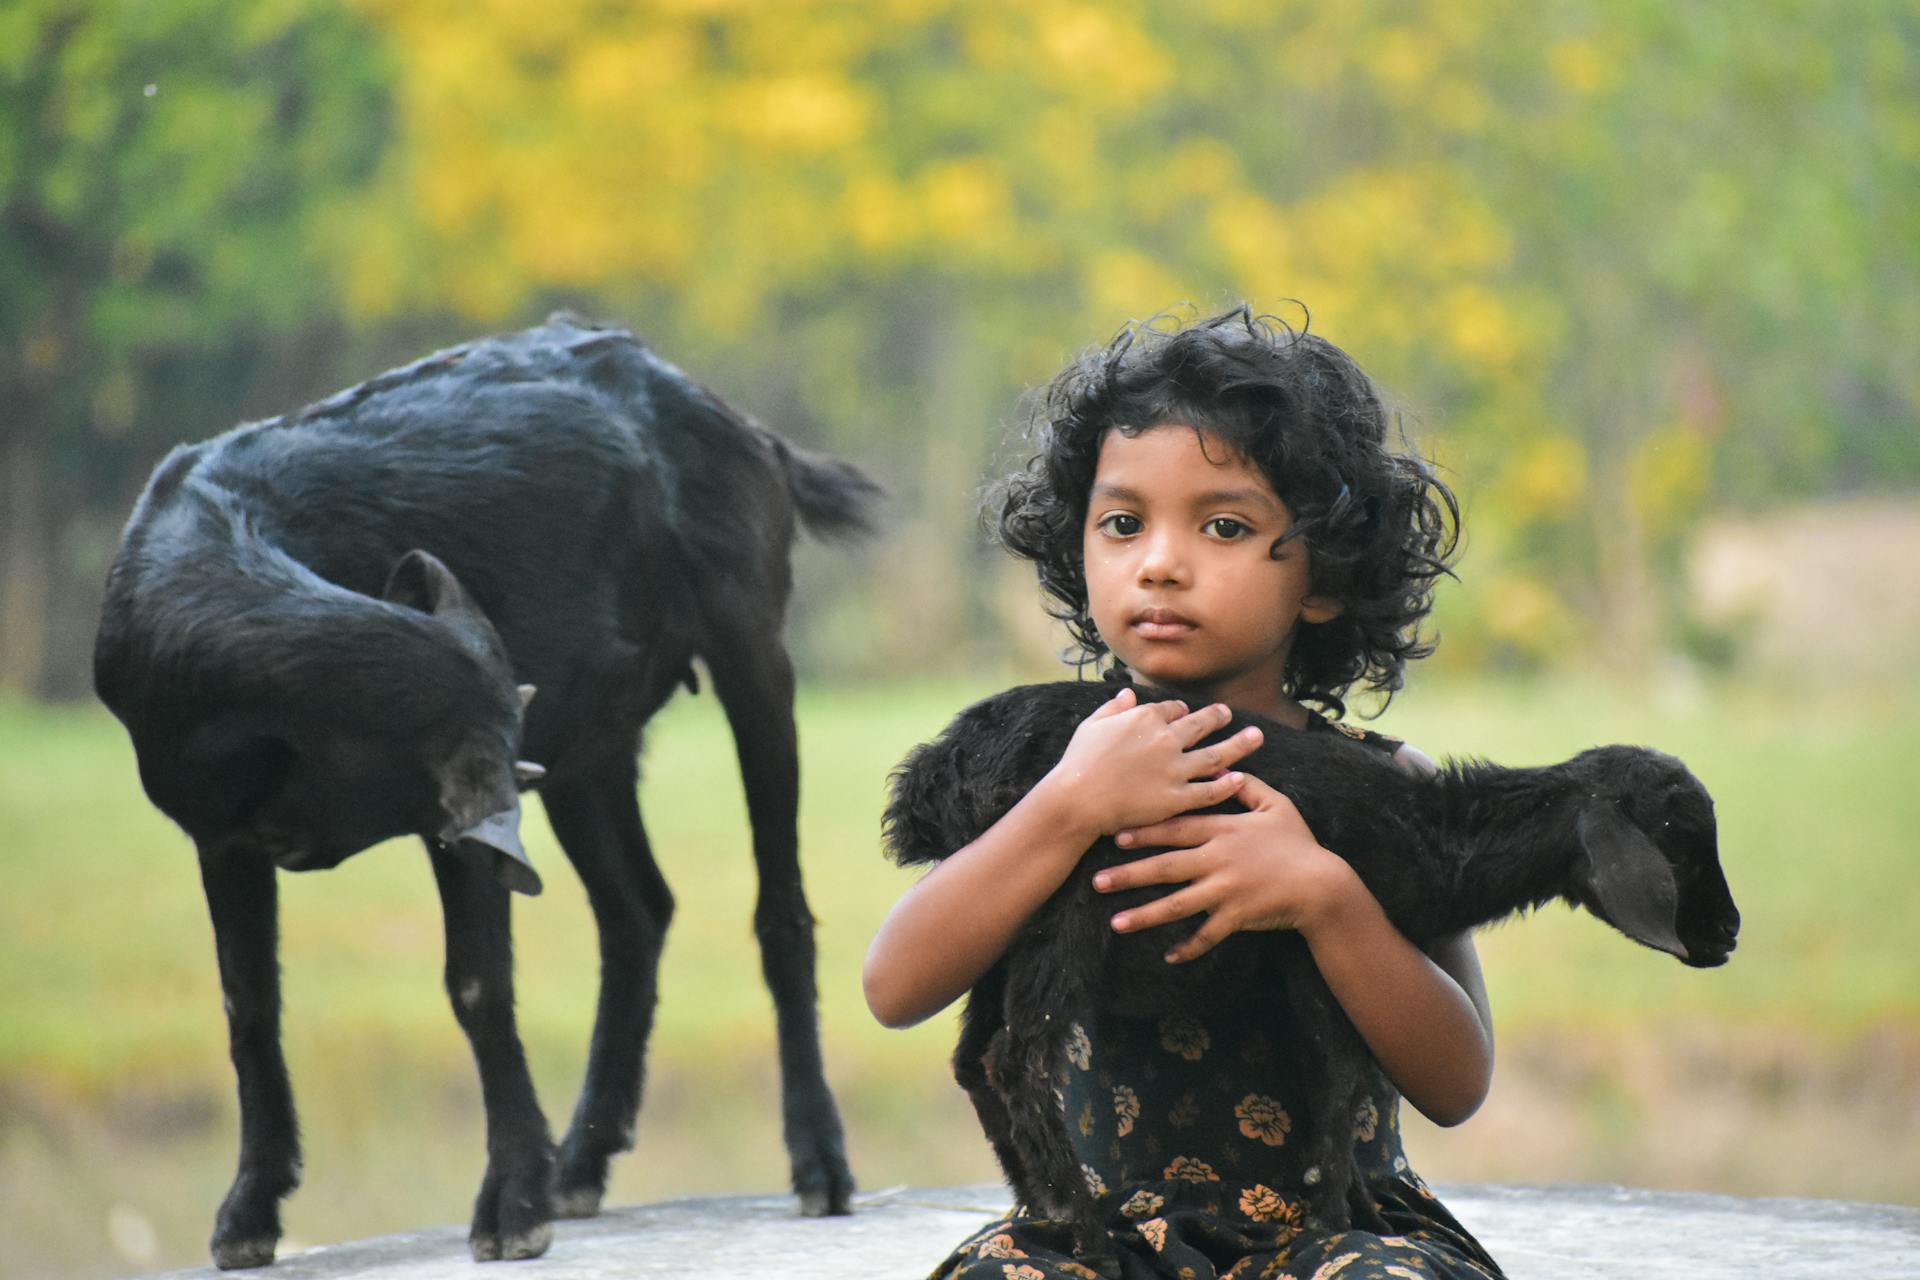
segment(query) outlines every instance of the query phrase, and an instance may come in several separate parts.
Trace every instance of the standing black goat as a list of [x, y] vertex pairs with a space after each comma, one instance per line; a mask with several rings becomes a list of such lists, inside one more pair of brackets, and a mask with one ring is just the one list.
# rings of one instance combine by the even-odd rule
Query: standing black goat
[[[880, 490], [852, 465], [801, 451], [746, 420], [628, 334], [556, 316], [543, 327], [451, 348], [294, 413], [173, 451], [156, 470], [134, 512], [109, 579], [95, 657], [96, 689], [129, 730], [148, 797], [194, 839], [213, 924], [240, 1097], [241, 1158], [210, 1243], [222, 1269], [270, 1263], [280, 1234], [279, 1202], [300, 1180], [294, 1103], [280, 1046], [276, 871], [328, 868], [379, 840], [412, 832], [426, 840], [445, 915], [446, 987], [478, 1063], [487, 1115], [487, 1164], [469, 1239], [476, 1260], [538, 1256], [549, 1244], [553, 1216], [597, 1213], [611, 1155], [632, 1145], [663, 940], [674, 903], [641, 827], [635, 758], [641, 726], [704, 662], [732, 727], [747, 798], [760, 886], [754, 921], [777, 1014], [786, 1141], [803, 1212], [847, 1213], [852, 1182], [818, 1044], [812, 924], [796, 855], [797, 766], [792, 669], [781, 638], [796, 517], [824, 536], [861, 532]], [[585, 1082], [570, 1128], [555, 1153], [514, 1024], [508, 889], [536, 893], [540, 882], [519, 846], [517, 788], [539, 779], [551, 826], [586, 887], [599, 931], [601, 986]]]
[[[1532, 769], [1454, 762], [1429, 779], [1412, 776], [1377, 751], [1335, 734], [1305, 734], [1240, 714], [1213, 742], [1252, 722], [1264, 729], [1264, 745], [1236, 765], [1289, 795], [1320, 842], [1350, 862], [1398, 929], [1419, 947], [1558, 898], [1583, 907], [1634, 940], [1701, 967], [1723, 964], [1733, 948], [1740, 919], [1719, 867], [1712, 801], [1680, 761], [1646, 749], [1616, 746], [1591, 749], [1562, 764]], [[1307, 1109], [1307, 1206], [1319, 1229], [1336, 1230], [1376, 1216], [1354, 1173], [1350, 1121], [1377, 1066], [1295, 933], [1240, 933], [1193, 962], [1169, 966], [1162, 956], [1191, 921], [1119, 936], [1107, 924], [1113, 912], [1161, 895], [1164, 886], [1102, 896], [1091, 888], [1097, 870], [1157, 851], [1125, 850], [1102, 838], [969, 993], [953, 1067], [1017, 1196], [1033, 1212], [1072, 1219], [1082, 1259], [1119, 1274], [1053, 1089], [1072, 1021], [1094, 1007], [1142, 1014], [1202, 1009], [1267, 1010], [1292, 1018], [1291, 1046], [1314, 1090]], [[1016, 688], [967, 708], [938, 738], [915, 749], [895, 773], [884, 825], [892, 856], [903, 865], [937, 861], [982, 835], [1059, 760], [1079, 722], [1115, 693], [1112, 684], [1060, 683]], [[1143, 700], [1174, 695], [1140, 686]]]

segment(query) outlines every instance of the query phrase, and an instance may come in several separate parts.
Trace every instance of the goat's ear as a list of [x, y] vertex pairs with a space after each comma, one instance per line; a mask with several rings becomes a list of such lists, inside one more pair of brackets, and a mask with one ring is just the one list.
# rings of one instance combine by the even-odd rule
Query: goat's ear
[[1598, 799], [1582, 809], [1577, 820], [1577, 832], [1587, 856], [1586, 888], [1595, 912], [1632, 939], [1644, 945], [1686, 959], [1687, 949], [1676, 934], [1678, 890], [1670, 865], [1653, 842], [1610, 801]]
[[384, 600], [430, 614], [439, 614], [455, 608], [472, 608], [471, 603], [452, 571], [440, 560], [424, 550], [414, 549], [404, 554], [392, 569], [382, 594]]

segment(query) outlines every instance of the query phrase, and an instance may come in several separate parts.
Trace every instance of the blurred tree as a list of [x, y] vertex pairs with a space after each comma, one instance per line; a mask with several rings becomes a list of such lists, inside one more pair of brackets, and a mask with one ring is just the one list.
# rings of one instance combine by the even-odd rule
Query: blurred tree
[[[537, 22], [508, 2], [481, 7], [362, 0], [399, 50], [406, 145], [390, 155], [386, 204], [368, 210], [352, 297], [374, 318], [444, 304], [485, 325], [573, 296], [615, 308], [701, 369], [725, 369], [727, 385], [800, 436], [816, 431], [879, 462], [902, 489], [902, 526], [892, 540], [877, 642], [896, 665], [999, 649], [987, 584], [970, 560], [972, 491], [1018, 387], [1047, 376], [1074, 345], [1103, 339], [1123, 320], [1176, 302], [1304, 296], [1349, 317], [1339, 334], [1361, 351], [1413, 347], [1406, 297], [1468, 291], [1508, 254], [1505, 231], [1457, 172], [1430, 165], [1376, 168], [1376, 147], [1345, 149], [1275, 122], [1296, 119], [1316, 89], [1287, 90], [1260, 65], [1281, 34], [1273, 17], [1202, 6], [1184, 15], [1146, 3], [709, 4], [612, 10], [591, 3], [544, 7]], [[1432, 220], [1400, 221], [1400, 205], [1431, 207]], [[1368, 321], [1390, 283], [1392, 312]]]
[[1541, 658], [1596, 628], [1630, 661], [1645, 655], [1659, 617], [1656, 570], [1707, 501], [1844, 482], [1876, 467], [1920, 479], [1910, 333], [1916, 331], [1913, 239], [1914, 47], [1911, 12], [1806, 1], [1719, 10], [1661, 5], [1203, 0], [1180, 6], [1064, 0], [901, 0], [880, 4], [547, 5], [361, 2], [399, 49], [407, 145], [391, 154], [386, 204], [368, 211], [352, 296], [369, 316], [443, 305], [485, 324], [571, 295], [620, 311], [796, 428], [879, 457], [906, 491], [887, 600], [897, 661], [924, 659], [929, 635], [950, 652], [985, 600], [963, 536], [972, 485], [1016, 387], [1046, 376], [1071, 346], [1175, 301], [1306, 299], [1315, 322], [1406, 396], [1475, 501], [1471, 649]]
[[1508, 432], [1479, 433], [1510, 448], [1504, 464], [1480, 453], [1468, 470], [1503, 488], [1481, 486], [1487, 518], [1516, 549], [1509, 560], [1575, 602], [1623, 663], [1638, 663], [1680, 610], [1678, 551], [1709, 501], [1745, 503], [1842, 487], [1920, 482], [1920, 373], [1908, 335], [1920, 331], [1920, 204], [1919, 24], [1912, 6], [1785, 3], [1731, 9], [1641, 2], [1588, 9], [1501, 4], [1497, 31], [1473, 46], [1467, 72], [1489, 97], [1485, 129], [1440, 140], [1496, 198], [1519, 251], [1504, 276], [1536, 290], [1555, 341], [1534, 392], [1550, 437], [1577, 445], [1566, 461], [1586, 482], [1570, 489], [1582, 512], [1553, 539], [1532, 536], [1525, 507], [1503, 498], [1539, 466], [1536, 448]]
[[94, 608], [116, 531], [145, 469], [165, 446], [228, 426], [258, 386], [313, 356], [296, 342], [327, 328], [336, 282], [328, 265], [340, 257], [341, 207], [373, 172], [388, 117], [377, 44], [348, 16], [307, 0], [15, 1], [0, 11], [0, 406], [0, 687], [70, 695], [86, 690]]
[[24, 0], [0, 14], [1, 390], [10, 411], [0, 552], [0, 681], [37, 667], [27, 626], [58, 582], [97, 573], [108, 537], [69, 518], [84, 492], [131, 496], [111, 473], [254, 402], [241, 372], [286, 365], [343, 304], [355, 339], [392, 357], [569, 304], [626, 321], [778, 429], [865, 458], [899, 489], [898, 522], [857, 619], [824, 620], [846, 670], [998, 655], [1001, 600], [969, 527], [974, 490], [1018, 394], [1131, 316], [1246, 297], [1342, 342], [1412, 409], [1409, 427], [1450, 466], [1470, 503], [1468, 580], [1445, 597], [1448, 654], [1538, 662], [1593, 642], [1635, 664], [1659, 636], [1683, 539], [1706, 506], [1844, 486], [1920, 483], [1919, 374], [1908, 335], [1920, 329], [1920, 102], [1912, 5], [1775, 0], [1730, 11], [1653, 2], [1540, 6], [1516, 0], [1188, 0], [882, 0], [815, 3], [355, 0], [360, 22], [309, 2], [86, 5]]

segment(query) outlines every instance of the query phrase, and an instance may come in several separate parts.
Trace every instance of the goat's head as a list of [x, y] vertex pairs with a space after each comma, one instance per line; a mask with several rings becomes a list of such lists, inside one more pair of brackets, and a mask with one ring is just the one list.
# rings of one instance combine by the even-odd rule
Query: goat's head
[[[380, 601], [366, 601], [368, 624], [345, 634], [317, 623], [299, 642], [306, 646], [298, 682], [277, 677], [272, 659], [262, 659], [258, 691], [199, 726], [183, 751], [221, 803], [211, 822], [218, 839], [255, 846], [287, 870], [327, 869], [380, 840], [411, 833], [487, 857], [501, 883], [520, 892], [538, 893], [541, 885], [518, 839], [518, 786], [539, 771], [515, 763], [528, 688], [516, 688], [507, 653], [495, 629], [445, 565], [424, 551], [410, 551], [395, 564]], [[312, 689], [315, 670], [326, 674], [329, 687]]]
[[1719, 864], [1713, 801], [1704, 786], [1679, 760], [1649, 749], [1615, 746], [1586, 751], [1573, 762], [1588, 785], [1575, 819], [1583, 860], [1574, 877], [1573, 892], [1585, 908], [1643, 945], [1672, 954], [1691, 966], [1708, 967], [1723, 964], [1735, 947], [1740, 918]]

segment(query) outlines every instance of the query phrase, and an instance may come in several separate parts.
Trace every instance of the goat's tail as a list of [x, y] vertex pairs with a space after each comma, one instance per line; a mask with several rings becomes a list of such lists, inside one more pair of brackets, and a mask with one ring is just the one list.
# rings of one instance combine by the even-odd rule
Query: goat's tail
[[879, 506], [886, 493], [883, 487], [855, 465], [840, 459], [796, 447], [789, 442], [780, 441], [789, 489], [801, 520], [809, 532], [824, 539], [852, 539], [874, 531]]

